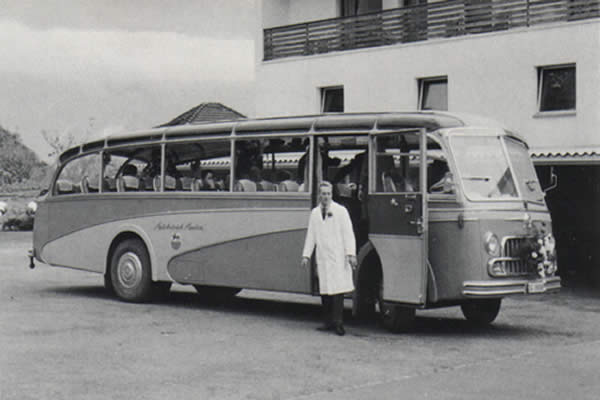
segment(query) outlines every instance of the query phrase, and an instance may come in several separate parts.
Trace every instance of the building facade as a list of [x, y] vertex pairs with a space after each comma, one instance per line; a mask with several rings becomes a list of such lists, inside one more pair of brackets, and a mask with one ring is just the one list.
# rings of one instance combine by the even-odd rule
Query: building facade
[[433, 109], [478, 114], [498, 120], [520, 133], [527, 139], [542, 182], [548, 185], [557, 177], [557, 186], [547, 193], [547, 201], [553, 215], [563, 278], [596, 279], [600, 285], [600, 112], [600, 0], [459, 0], [437, 1], [411, 0], [262, 0], [257, 33], [256, 86], [256, 115], [260, 117], [328, 112], [399, 111], [421, 109]]

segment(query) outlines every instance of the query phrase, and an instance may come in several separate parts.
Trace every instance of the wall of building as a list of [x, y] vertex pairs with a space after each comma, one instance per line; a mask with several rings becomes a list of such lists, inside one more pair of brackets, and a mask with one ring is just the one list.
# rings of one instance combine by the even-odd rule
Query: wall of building
[[[258, 61], [256, 116], [307, 114], [319, 112], [320, 87], [344, 85], [345, 111], [392, 111], [416, 109], [418, 100], [418, 77], [448, 76], [448, 111], [476, 113], [496, 119], [525, 135], [535, 149], [550, 146], [600, 145], [600, 68], [600, 22], [592, 20], [438, 40], [270, 61]], [[542, 116], [537, 113], [537, 66], [576, 63], [577, 112], [554, 117]]]

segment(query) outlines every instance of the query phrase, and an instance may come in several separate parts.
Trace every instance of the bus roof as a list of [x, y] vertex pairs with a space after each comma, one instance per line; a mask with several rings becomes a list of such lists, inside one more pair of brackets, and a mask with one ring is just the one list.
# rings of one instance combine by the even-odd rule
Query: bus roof
[[434, 111], [416, 111], [410, 112], [362, 113], [342, 113], [250, 119], [214, 122], [180, 126], [161, 127], [112, 135], [71, 148], [61, 154], [60, 161], [62, 162], [80, 153], [123, 145], [153, 141], [183, 139], [188, 138], [212, 136], [242, 136], [246, 134], [263, 133], [295, 134], [324, 133], [344, 133], [367, 132], [375, 130], [425, 129], [429, 132], [444, 128], [474, 126], [503, 129], [522, 140], [519, 136], [511, 133], [504, 126], [493, 120], [474, 115]]

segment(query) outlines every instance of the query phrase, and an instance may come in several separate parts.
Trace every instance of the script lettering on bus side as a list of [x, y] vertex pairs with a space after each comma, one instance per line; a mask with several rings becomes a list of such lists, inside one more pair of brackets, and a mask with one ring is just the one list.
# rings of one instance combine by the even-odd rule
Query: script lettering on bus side
[[176, 230], [193, 231], [203, 231], [204, 229], [203, 225], [192, 223], [176, 223], [178, 224], [170, 223], [159, 222], [155, 225], [154, 230], [160, 231], [167, 230], [173, 230], [178, 231]]

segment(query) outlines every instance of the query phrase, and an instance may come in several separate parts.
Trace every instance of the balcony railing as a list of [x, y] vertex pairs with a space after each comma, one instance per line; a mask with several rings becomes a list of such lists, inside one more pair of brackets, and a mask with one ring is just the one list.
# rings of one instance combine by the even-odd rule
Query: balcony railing
[[264, 61], [293, 56], [302, 56], [378, 46], [468, 35], [560, 22], [568, 22], [600, 17], [600, 0], [506, 0], [502, 1], [484, 0], [452, 0], [393, 9], [351, 17], [329, 19], [272, 28], [264, 30]]

